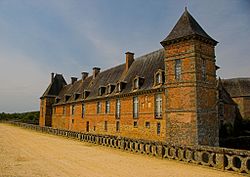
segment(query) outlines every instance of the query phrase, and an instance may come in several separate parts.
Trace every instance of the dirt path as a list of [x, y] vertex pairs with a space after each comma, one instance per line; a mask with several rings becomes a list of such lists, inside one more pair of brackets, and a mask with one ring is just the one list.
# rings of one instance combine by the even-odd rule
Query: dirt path
[[217, 176], [222, 177], [226, 177], [230, 176], [234, 177], [239, 176], [231, 173], [219, 171], [199, 166], [191, 165], [178, 162], [153, 158], [141, 155], [130, 154], [130, 153], [85, 143], [74, 140], [70, 140], [60, 137], [40, 133], [3, 124], [0, 124], [0, 176], [27, 177], [36, 177], [34, 176], [44, 177], [48, 176], [53, 177], [60, 176], [75, 177], [79, 176], [88, 177], [161, 177], [165, 176], [172, 177], [182, 177], [186, 176], [199, 177], [213, 177]]

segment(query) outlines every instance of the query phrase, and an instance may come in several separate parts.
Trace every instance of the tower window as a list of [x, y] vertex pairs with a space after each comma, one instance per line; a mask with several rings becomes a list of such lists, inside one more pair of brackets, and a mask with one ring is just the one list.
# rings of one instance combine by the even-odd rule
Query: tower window
[[98, 115], [101, 111], [101, 103], [99, 102], [97, 102], [97, 113]]
[[110, 113], [110, 101], [108, 100], [106, 100], [105, 113], [107, 113], [105, 114]]
[[120, 117], [120, 110], [121, 108], [120, 99], [117, 99], [116, 102], [116, 118], [119, 119]]
[[133, 97], [133, 118], [138, 118], [138, 112], [139, 112], [138, 108], [139, 102], [138, 101], [138, 97], [136, 96], [137, 97]]
[[206, 79], [206, 62], [203, 58], [202, 61], [202, 68], [201, 66], [202, 72], [202, 80], [205, 81]]
[[179, 59], [175, 60], [175, 78], [176, 80], [180, 80], [181, 78], [181, 61], [182, 60]]
[[156, 94], [155, 97], [155, 118], [161, 118], [162, 116], [162, 95], [159, 93], [160, 94]]

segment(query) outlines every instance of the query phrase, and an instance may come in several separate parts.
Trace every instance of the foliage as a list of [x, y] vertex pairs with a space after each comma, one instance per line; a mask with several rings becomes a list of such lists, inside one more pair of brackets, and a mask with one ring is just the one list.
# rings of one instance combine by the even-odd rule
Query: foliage
[[33, 111], [33, 112], [17, 113], [3, 113], [5, 112], [0, 113], [0, 120], [8, 120], [22, 122], [24, 123], [37, 124], [38, 126], [39, 122], [39, 113], [40, 115], [39, 111]]

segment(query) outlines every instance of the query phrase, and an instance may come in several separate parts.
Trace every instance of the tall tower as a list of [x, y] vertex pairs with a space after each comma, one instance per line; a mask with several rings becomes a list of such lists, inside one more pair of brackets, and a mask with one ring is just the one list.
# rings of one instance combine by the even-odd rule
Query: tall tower
[[44, 93], [40, 98], [40, 113], [39, 124], [41, 127], [46, 126], [52, 126], [52, 108], [56, 98], [58, 95], [61, 89], [67, 84], [65, 80], [61, 74], [56, 74], [54, 77], [54, 73], [51, 73], [51, 81], [48, 87]]
[[217, 42], [207, 34], [185, 8], [184, 12], [170, 33], [161, 43], [165, 50], [165, 62], [166, 84], [166, 102], [167, 124], [167, 142], [184, 145], [206, 145], [215, 146], [219, 145], [219, 125], [216, 106], [217, 101], [216, 94], [216, 75], [215, 54], [214, 49], [217, 43]]

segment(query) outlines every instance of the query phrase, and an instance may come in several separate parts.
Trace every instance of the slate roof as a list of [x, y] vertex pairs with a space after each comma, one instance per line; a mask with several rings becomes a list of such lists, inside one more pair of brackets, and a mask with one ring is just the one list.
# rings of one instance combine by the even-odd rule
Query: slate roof
[[[88, 100], [99, 98], [106, 97], [107, 95], [98, 96], [98, 90], [101, 85], [105, 87], [109, 84], [115, 85], [121, 81], [127, 83], [125, 87], [120, 94], [123, 94], [133, 92], [132, 83], [135, 77], [138, 76], [144, 78], [144, 82], [138, 91], [143, 90], [148, 90], [153, 88], [154, 82], [154, 75], [159, 69], [164, 70], [165, 67], [164, 62], [164, 48], [159, 50], [155, 51], [146, 55], [136, 58], [132, 64], [127, 72], [125, 72], [125, 63], [106, 70], [101, 72], [97, 75], [95, 79], [91, 79], [94, 77], [90, 76], [83, 80], [79, 80], [72, 84], [65, 85], [61, 90], [57, 97], [61, 99], [57, 104], [65, 103], [65, 98], [64, 100], [65, 95], [71, 96], [70, 97], [67, 102], [81, 100], [84, 90], [90, 91], [90, 95], [85, 99]], [[118, 94], [114, 91], [107, 96], [112, 96]], [[81, 94], [76, 100], [74, 96], [75, 93]]]
[[230, 95], [224, 87], [220, 78], [219, 79], [218, 81], [217, 79], [217, 89], [219, 93], [219, 97], [222, 102], [226, 104], [236, 105], [236, 103], [235, 103]]
[[160, 43], [163, 44], [166, 42], [192, 35], [197, 35], [213, 41], [213, 42], [217, 43], [217, 41], [216, 41], [209, 36], [202, 28], [192, 16], [187, 10], [186, 8], [184, 12], [172, 30], [169, 34], [169, 35]]
[[61, 90], [65, 85], [67, 85], [66, 81], [65, 80], [61, 74], [56, 74], [54, 78], [53, 77], [53, 82], [50, 83], [48, 87], [44, 93], [41, 98], [48, 96], [57, 96]]
[[222, 80], [222, 83], [224, 87], [231, 96], [232, 97], [243, 97], [250, 96], [250, 78], [235, 78], [231, 79], [226, 79]]

